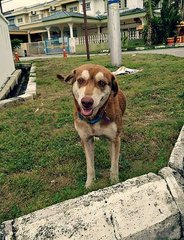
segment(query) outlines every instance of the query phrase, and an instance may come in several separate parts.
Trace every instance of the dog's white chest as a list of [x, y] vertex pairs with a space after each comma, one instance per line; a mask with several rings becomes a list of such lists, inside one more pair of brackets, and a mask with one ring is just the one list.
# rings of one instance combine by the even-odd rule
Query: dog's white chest
[[110, 139], [114, 139], [116, 137], [117, 131], [117, 126], [115, 122], [113, 122], [107, 125], [101, 126], [100, 123], [97, 123], [93, 125], [90, 125], [85, 123], [81, 125], [80, 123], [80, 125], [75, 122], [75, 127], [79, 135], [82, 139], [86, 139], [90, 137], [91, 136], [104, 136]]
[[110, 123], [110, 124], [106, 126], [102, 126], [98, 123], [93, 126], [94, 132], [95, 132], [94, 134], [95, 136], [99, 136], [103, 135], [109, 138], [114, 138], [116, 135], [117, 131], [117, 127], [115, 123], [114, 122]]

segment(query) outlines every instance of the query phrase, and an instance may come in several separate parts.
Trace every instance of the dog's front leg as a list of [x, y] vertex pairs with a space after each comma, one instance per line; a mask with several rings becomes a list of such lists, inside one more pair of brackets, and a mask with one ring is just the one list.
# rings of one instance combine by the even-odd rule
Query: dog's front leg
[[86, 157], [87, 171], [87, 178], [85, 186], [87, 188], [89, 188], [95, 179], [95, 175], [94, 162], [94, 139], [92, 138], [86, 140], [82, 140], [83, 145]]
[[110, 153], [111, 161], [110, 178], [112, 183], [117, 183], [119, 180], [119, 163], [120, 147], [120, 137], [118, 136], [117, 135], [116, 139], [110, 142]]

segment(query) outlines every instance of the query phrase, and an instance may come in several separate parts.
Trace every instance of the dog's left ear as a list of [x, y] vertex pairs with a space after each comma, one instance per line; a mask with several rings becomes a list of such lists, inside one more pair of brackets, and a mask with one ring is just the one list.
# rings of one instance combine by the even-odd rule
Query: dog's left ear
[[58, 74], [56, 75], [59, 80], [63, 81], [64, 79], [64, 77], [60, 74]]
[[112, 73], [111, 82], [111, 88], [114, 93], [113, 96], [115, 97], [117, 95], [118, 91], [118, 85], [115, 77]]

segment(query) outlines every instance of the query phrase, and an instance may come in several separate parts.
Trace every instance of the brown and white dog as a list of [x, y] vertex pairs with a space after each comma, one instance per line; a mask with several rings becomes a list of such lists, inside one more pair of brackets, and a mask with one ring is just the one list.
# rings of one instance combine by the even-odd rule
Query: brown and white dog
[[118, 182], [118, 178], [119, 172], [118, 165], [120, 150], [120, 142], [122, 126], [122, 116], [126, 107], [126, 100], [121, 90], [119, 90], [117, 82], [114, 75], [109, 70], [102, 66], [93, 64], [85, 64], [75, 69], [67, 76], [65, 78], [61, 75], [57, 75], [58, 78], [68, 83], [73, 85], [72, 90], [75, 104], [74, 115], [74, 125], [82, 141], [82, 144], [86, 155], [87, 171], [87, 180], [85, 185], [87, 188], [91, 186], [95, 178], [94, 159], [94, 136], [104, 136], [110, 140], [110, 151], [111, 163], [110, 178], [113, 183]]

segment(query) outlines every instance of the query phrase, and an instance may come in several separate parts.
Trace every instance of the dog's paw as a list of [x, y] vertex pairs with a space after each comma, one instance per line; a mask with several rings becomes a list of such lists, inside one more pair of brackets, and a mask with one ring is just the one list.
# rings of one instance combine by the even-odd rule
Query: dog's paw
[[115, 184], [119, 182], [119, 178], [117, 174], [111, 173], [110, 174], [110, 179], [112, 184]]
[[88, 179], [85, 184], [85, 188], [87, 189], [91, 188], [95, 180], [96, 179]]
[[87, 189], [91, 188], [93, 182], [90, 183], [88, 182], [85, 183], [85, 188]]

